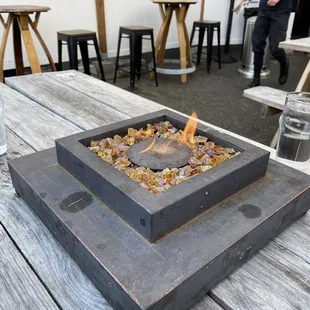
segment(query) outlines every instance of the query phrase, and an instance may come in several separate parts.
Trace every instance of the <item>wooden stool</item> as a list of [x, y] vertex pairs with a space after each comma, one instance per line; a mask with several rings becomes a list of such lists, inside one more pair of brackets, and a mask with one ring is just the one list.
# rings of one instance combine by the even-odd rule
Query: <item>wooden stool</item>
[[92, 31], [84, 30], [70, 30], [66, 31], [61, 31], [57, 32], [58, 40], [58, 68], [60, 72], [62, 69], [62, 48], [63, 42], [67, 42], [68, 49], [70, 68], [78, 71], [78, 61], [77, 46], [79, 43], [85, 74], [90, 75], [90, 69], [88, 47], [88, 41], [92, 41], [96, 51], [97, 59], [101, 75], [102, 80], [105, 81], [104, 71], [103, 69], [101, 57], [98, 44], [96, 33]]
[[[153, 2], [159, 5], [161, 15], [163, 22], [159, 32], [155, 46], [155, 56], [158, 63], [158, 72], [165, 74], [177, 74], [181, 75], [181, 82], [186, 84], [187, 80], [187, 74], [195, 71], [195, 68], [192, 63], [192, 57], [190, 43], [188, 33], [185, 22], [188, 11], [190, 4], [195, 4], [198, 2], [195, 0], [153, 0]], [[160, 70], [164, 65], [164, 61], [165, 51], [168, 33], [173, 13], [174, 11], [176, 15], [178, 34], [179, 38], [180, 52], [180, 70], [172, 70], [168, 69]]]
[[195, 31], [198, 30], [199, 32], [199, 38], [197, 56], [197, 67], [200, 63], [200, 62], [202, 51], [205, 32], [206, 30], [207, 32], [207, 70], [208, 74], [210, 73], [212, 57], [213, 44], [213, 40], [214, 30], [217, 30], [218, 52], [218, 59], [219, 69], [221, 69], [221, 53], [220, 24], [222, 24], [218, 21], [209, 21], [205, 20], [201, 21], [194, 21], [193, 26], [190, 43], [192, 48], [192, 44], [194, 37]]
[[119, 58], [121, 43], [122, 38], [128, 38], [130, 45], [130, 84], [133, 89], [135, 84], [135, 79], [136, 73], [139, 80], [140, 78], [141, 74], [141, 70], [142, 64], [141, 66], [142, 56], [142, 40], [147, 38], [144, 37], [149, 35], [151, 42], [153, 61], [153, 68], [147, 67], [147, 70], [153, 72], [155, 77], [156, 86], [158, 86], [158, 81], [157, 79], [155, 53], [153, 29], [148, 27], [136, 26], [124, 26], [120, 27], [119, 34], [117, 54], [115, 72], [114, 79], [114, 83], [116, 82], [117, 72], [121, 67], [119, 65]]
[[[4, 58], [7, 41], [11, 26], [13, 23], [13, 34], [14, 52], [16, 68], [16, 75], [24, 75], [24, 66], [23, 61], [21, 36], [22, 36], [28, 57], [32, 73], [40, 73], [41, 69], [37, 54], [28, 25], [30, 25], [42, 46], [46, 54], [53, 71], [57, 71], [52, 58], [37, 28], [41, 12], [46, 12], [50, 10], [50, 7], [39, 6], [17, 5], [12, 5], [8, 6], [0, 6], [0, 20], [5, 29], [3, 35], [0, 50], [0, 82], [3, 82], [4, 78], [3, 73]], [[6, 23], [1, 13], [9, 13]], [[29, 15], [35, 13], [36, 13], [34, 22]]]

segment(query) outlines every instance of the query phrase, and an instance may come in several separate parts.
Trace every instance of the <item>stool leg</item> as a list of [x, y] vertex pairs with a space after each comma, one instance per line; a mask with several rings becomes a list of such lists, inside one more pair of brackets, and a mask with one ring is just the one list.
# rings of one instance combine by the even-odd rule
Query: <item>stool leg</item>
[[122, 35], [119, 31], [118, 47], [117, 50], [116, 64], [115, 67], [115, 71], [113, 83], [115, 84], [116, 83], [117, 73], [119, 65], [119, 57], [121, 45]]
[[135, 59], [136, 43], [136, 38], [135, 34], [131, 34], [129, 39], [130, 43], [130, 84], [131, 88], [134, 88], [135, 84], [136, 63]]
[[87, 41], [80, 41], [79, 44], [80, 49], [82, 58], [83, 66], [84, 66], [84, 70], [85, 74], [90, 75], [90, 67], [89, 60], [88, 45]]
[[78, 70], [78, 65], [77, 48], [77, 44], [76, 40], [72, 39], [69, 39], [68, 42], [68, 51], [69, 57], [70, 69]]
[[30, 32], [28, 19], [28, 15], [26, 14], [21, 14], [21, 15], [17, 17], [21, 31], [21, 32], [28, 57], [28, 58], [32, 73], [41, 73], [41, 68], [37, 54], [32, 37]]
[[14, 51], [15, 63], [16, 71], [16, 75], [23, 75], [24, 73], [24, 65], [23, 60], [22, 45], [21, 34], [17, 19], [15, 17], [13, 20], [13, 37]]
[[214, 28], [211, 26], [209, 26], [207, 32], [207, 39], [208, 43], [207, 48], [207, 71], [208, 75], [210, 73], [212, 57], [213, 42], [213, 38]]
[[4, 76], [3, 72], [4, 58], [5, 51], [8, 37], [10, 28], [12, 23], [12, 14], [10, 13], [8, 17], [5, 29], [2, 36], [2, 40], [0, 50], [0, 83], [4, 82]]
[[58, 70], [61, 71], [62, 71], [62, 41], [60, 40], [58, 40]]
[[137, 77], [139, 80], [141, 76], [142, 58], [142, 36], [138, 35], [136, 35], [135, 55], [135, 59], [136, 71]]
[[217, 30], [218, 34], [217, 32], [218, 38], [218, 61], [219, 69], [221, 69], [221, 28], [219, 25]]
[[193, 24], [192, 33], [191, 31], [190, 45], [192, 47], [194, 37], [195, 31], [196, 29], [194, 25]]
[[155, 78], [156, 87], [158, 87], [158, 80], [157, 75], [156, 64], [155, 51], [154, 40], [154, 36], [152, 32], [151, 37], [152, 52], [153, 62], [153, 70]]
[[37, 37], [48, 59], [51, 67], [53, 71], [57, 71], [52, 57], [46, 45], [37, 28], [38, 23], [40, 15], [40, 11], [39, 13], [36, 13], [35, 21], [34, 23], [28, 15], [28, 21]]
[[99, 68], [101, 75], [102, 81], [105, 81], [105, 76], [103, 67], [102, 62], [101, 53], [100, 55], [99, 47], [97, 39], [97, 38], [96, 36], [93, 40], [94, 45], [96, 52], [98, 63]]
[[199, 28], [199, 38], [197, 54], [197, 66], [199, 66], [201, 57], [203, 44], [205, 32], [205, 29], [203, 28]]

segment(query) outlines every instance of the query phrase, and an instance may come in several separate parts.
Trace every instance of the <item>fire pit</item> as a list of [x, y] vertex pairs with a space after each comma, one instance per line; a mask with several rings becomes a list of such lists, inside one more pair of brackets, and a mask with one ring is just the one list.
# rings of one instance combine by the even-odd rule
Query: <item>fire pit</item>
[[[216, 152], [226, 152], [230, 157], [180, 183], [154, 194], [129, 177], [123, 170], [128, 168], [147, 169], [155, 173], [191, 166], [189, 162], [196, 149], [191, 147], [181, 139], [174, 140], [164, 136], [133, 140], [117, 155], [106, 151], [115, 139], [120, 141], [133, 129], [132, 133], [141, 131], [147, 137], [148, 126], [168, 122], [179, 131], [185, 128], [188, 120], [175, 113], [165, 110], [57, 140], [55, 148], [10, 161], [10, 168], [13, 184], [17, 192], [29, 205], [115, 309], [141, 309], [148, 310], [189, 309], [206, 293], [248, 259], [270, 240], [310, 208], [310, 181], [307, 175], [272, 161], [268, 163], [269, 153], [246, 143], [199, 124], [194, 137], [200, 137], [198, 144], [213, 143], [218, 146], [213, 154], [207, 155], [212, 159]], [[104, 145], [102, 150], [98, 149], [99, 141], [106, 141], [110, 144]], [[124, 162], [124, 156], [130, 161], [130, 166], [121, 167]], [[165, 154], [175, 154], [175, 150], [181, 154], [175, 159]], [[167, 157], [167, 163], [161, 166], [163, 156]], [[154, 157], [159, 166], [153, 166]]]
[[[266, 172], [269, 156], [268, 152], [248, 144], [243, 143], [225, 135], [220, 135], [216, 132], [200, 125], [196, 128], [188, 119], [170, 111], [164, 110], [159, 112], [153, 113], [61, 139], [56, 141], [57, 154], [59, 163], [85, 186], [130, 224], [133, 228], [151, 242], [155, 242], [163, 236], [186, 223], [212, 206], [263, 176]], [[137, 171], [133, 171], [133, 176], [129, 180], [126, 168], [118, 166], [118, 160], [110, 155], [119, 147], [117, 146], [105, 156], [104, 150], [94, 153], [93, 147], [98, 147], [101, 141], [106, 149], [111, 150], [111, 147], [106, 144], [115, 145], [115, 138], [118, 143], [126, 141], [125, 145], [121, 145], [124, 149], [116, 152], [120, 153], [120, 158], [129, 151], [129, 155], [133, 160], [145, 158], [141, 153], [151, 147], [150, 139], [157, 137], [159, 130], [161, 138], [168, 138], [163, 127], [168, 123], [177, 130], [170, 139], [177, 135], [177, 142], [194, 147], [193, 152], [197, 151], [196, 142], [187, 136], [200, 138], [203, 143], [210, 143], [214, 145], [213, 149], [214, 155], [211, 159], [213, 167], [208, 164], [197, 167], [179, 168], [179, 175], [181, 169], [190, 170], [189, 175], [194, 171], [193, 177], [187, 176], [184, 182], [171, 186], [165, 182], [162, 187], [155, 184], [155, 188], [149, 186], [151, 182], [135, 180]], [[139, 139], [134, 135], [135, 131], [144, 133], [151, 128], [152, 133], [147, 140], [146, 149], [135, 144], [136, 141], [144, 141], [145, 134], [138, 135]], [[160, 180], [170, 178], [171, 170], [168, 171], [169, 176], [161, 175], [165, 172], [165, 168], [161, 174], [156, 173]], [[145, 175], [149, 179], [155, 176], [150, 171], [146, 171]], [[158, 131], [153, 129], [154, 124], [158, 124]], [[135, 149], [128, 148], [128, 141]], [[136, 146], [140, 152], [135, 152]], [[180, 129], [184, 129], [185, 135]], [[150, 152], [151, 157], [155, 154]], [[146, 189], [154, 192], [149, 193]], [[149, 159], [147, 164], [151, 164]], [[98, 154], [103, 156], [104, 160]]]
[[227, 160], [232, 158], [240, 153], [231, 148], [225, 148], [216, 144], [204, 136], [195, 136], [197, 125], [197, 117], [195, 112], [185, 127], [184, 131], [178, 129], [168, 121], [152, 124], [147, 124], [147, 129], [141, 128], [137, 130], [133, 128], [128, 128], [127, 134], [122, 137], [118, 135], [100, 140], [95, 141], [91, 141], [89, 149], [116, 168], [124, 173], [130, 178], [152, 193], [157, 194], [183, 182], [194, 176], [219, 165]]

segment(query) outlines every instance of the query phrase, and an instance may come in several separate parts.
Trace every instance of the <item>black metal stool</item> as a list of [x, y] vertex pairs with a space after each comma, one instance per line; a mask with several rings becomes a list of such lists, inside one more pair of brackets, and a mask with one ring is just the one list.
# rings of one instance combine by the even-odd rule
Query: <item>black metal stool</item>
[[120, 70], [127, 71], [120, 68], [129, 66], [119, 66], [119, 58], [121, 43], [122, 38], [128, 38], [130, 46], [130, 84], [133, 89], [135, 85], [135, 77], [136, 75], [139, 80], [141, 75], [142, 61], [142, 39], [148, 39], [143, 36], [150, 36], [152, 51], [153, 65], [153, 69], [146, 66], [148, 72], [154, 72], [156, 85], [158, 87], [158, 83], [156, 69], [155, 53], [154, 42], [153, 29], [148, 27], [136, 26], [124, 26], [120, 27], [119, 34], [117, 54], [114, 81], [115, 84], [117, 76], [117, 71]]
[[200, 63], [200, 62], [202, 51], [205, 32], [206, 30], [207, 32], [207, 72], [210, 73], [212, 57], [213, 43], [213, 39], [214, 31], [217, 30], [218, 40], [218, 57], [219, 69], [221, 69], [221, 55], [220, 34], [221, 26], [219, 21], [210, 21], [205, 20], [201, 21], [195, 21], [193, 24], [193, 28], [192, 30], [190, 43], [192, 48], [192, 44], [194, 37], [195, 31], [199, 30], [199, 38], [197, 56], [197, 67]]
[[68, 49], [70, 68], [73, 69], [78, 70], [78, 62], [77, 45], [79, 44], [85, 73], [90, 75], [90, 69], [88, 47], [88, 41], [92, 41], [96, 51], [97, 58], [102, 80], [105, 81], [104, 71], [103, 69], [101, 57], [97, 40], [96, 33], [92, 31], [82, 30], [70, 30], [66, 31], [61, 31], [57, 32], [58, 40], [58, 70], [61, 71], [62, 69], [62, 49], [63, 41], [67, 43]]

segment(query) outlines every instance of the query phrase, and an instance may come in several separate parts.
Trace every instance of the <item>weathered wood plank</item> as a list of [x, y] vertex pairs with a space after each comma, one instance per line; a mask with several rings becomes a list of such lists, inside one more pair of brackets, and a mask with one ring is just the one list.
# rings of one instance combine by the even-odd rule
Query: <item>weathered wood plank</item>
[[279, 46], [284, 49], [296, 51], [307, 52], [309, 53], [310, 51], [310, 37], [305, 38], [293, 40], [290, 40], [282, 42], [281, 41]]
[[193, 310], [222, 310], [224, 309], [211, 298], [208, 296], [207, 296], [201, 300], [196, 306], [191, 309]]
[[10, 174], [9, 174], [7, 161], [14, 158], [21, 156], [24, 156], [32, 153], [36, 151], [32, 148], [21, 139], [8, 128], [6, 128], [7, 146], [8, 150], [6, 155], [0, 156], [0, 189], [2, 188], [11, 187], [11, 181]]
[[277, 237], [274, 241], [284, 248], [293, 253], [305, 261], [310, 264], [310, 214], [309, 212], [306, 214], [288, 229], [284, 231], [281, 235]]
[[45, 73], [46, 76], [65, 85], [101, 102], [110, 107], [131, 117], [137, 116], [163, 109], [164, 107], [158, 104], [131, 93], [109, 84], [74, 70], [70, 70], [70, 71], [54, 73], [53, 72]]
[[14, 77], [6, 79], [6, 83], [11, 87], [27, 97], [45, 107], [49, 110], [62, 117], [79, 127], [85, 130], [113, 123], [128, 118], [126, 115], [108, 106], [104, 105], [100, 102], [69, 87], [60, 82], [50, 79], [44, 74], [34, 74], [20, 77]]
[[223, 306], [233, 310], [264, 309], [279, 309], [283, 310], [287, 309], [309, 309], [310, 297], [309, 291], [310, 281], [309, 277], [310, 273], [310, 265], [302, 259], [294, 254], [288, 251], [276, 243], [272, 241], [262, 250], [247, 263], [220, 284], [211, 292], [211, 296]]
[[[0, 192], [0, 220], [6, 228], [18, 246], [20, 250], [29, 262], [44, 284], [49, 290], [61, 308], [68, 310], [113, 310], [99, 292], [65, 251], [55, 240], [49, 231], [38, 218], [34, 215], [26, 204], [15, 193], [13, 189], [5, 189]], [[15, 287], [12, 283], [8, 287]], [[12, 309], [22, 309], [17, 307]], [[0, 262], [2, 255], [0, 253]], [[31, 289], [27, 292], [31, 293]], [[35, 309], [30, 307], [28, 309]], [[7, 310], [11, 308], [4, 308]]]
[[0, 309], [6, 310], [21, 309], [59, 309], [40, 281], [27, 263], [5, 231], [0, 223], [0, 301]]
[[264, 86], [258, 86], [260, 87], [249, 88], [251, 89], [244, 90], [243, 95], [248, 98], [254, 101], [255, 101], [282, 111], [285, 105], [286, 98], [287, 94], [287, 92], [273, 88]]
[[0, 91], [4, 101], [5, 119], [6, 126], [9, 128], [21, 138], [36, 151], [45, 149], [54, 146], [54, 140], [68, 135], [76, 133], [81, 131], [81, 129], [52, 112], [43, 107], [3, 84], [0, 84]]

